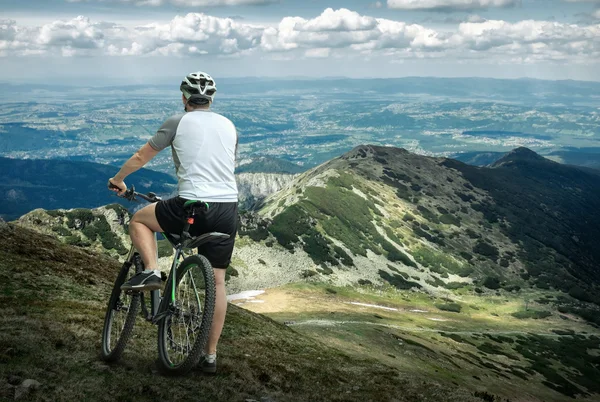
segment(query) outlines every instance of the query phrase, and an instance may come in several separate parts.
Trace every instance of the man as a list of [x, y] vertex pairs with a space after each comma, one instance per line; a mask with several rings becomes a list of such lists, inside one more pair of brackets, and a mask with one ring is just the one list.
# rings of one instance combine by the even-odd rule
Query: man
[[209, 110], [217, 89], [211, 76], [203, 72], [196, 72], [186, 76], [180, 86], [185, 113], [168, 118], [155, 135], [127, 161], [109, 183], [116, 187], [119, 195], [126, 191], [125, 178], [142, 167], [167, 146], [171, 147], [178, 180], [178, 197], [149, 205], [137, 212], [131, 220], [129, 227], [132, 243], [140, 254], [146, 270], [122, 285], [121, 289], [142, 291], [156, 289], [162, 286], [158, 266], [154, 232], [182, 233], [184, 223], [184, 203], [188, 200], [200, 200], [208, 203], [209, 209], [198, 218], [189, 232], [193, 235], [214, 231], [230, 234], [229, 239], [210, 242], [197, 251], [208, 258], [214, 270], [216, 287], [216, 301], [214, 315], [202, 365], [203, 371], [212, 373], [216, 372], [216, 348], [225, 320], [227, 304], [224, 281], [226, 269], [230, 262], [237, 229], [237, 201], [238, 194], [234, 174], [237, 133], [234, 124], [224, 117]]

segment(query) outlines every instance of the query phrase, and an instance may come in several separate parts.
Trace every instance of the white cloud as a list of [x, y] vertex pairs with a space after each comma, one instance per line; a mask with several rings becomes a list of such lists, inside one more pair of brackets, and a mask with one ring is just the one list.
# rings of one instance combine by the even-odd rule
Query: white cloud
[[473, 51], [504, 50], [511, 54], [518, 53], [531, 53], [536, 56], [542, 56], [546, 52], [550, 59], [555, 59], [557, 54], [568, 55], [578, 55], [584, 57], [598, 57], [600, 53], [600, 25], [581, 27], [577, 25], [554, 22], [527, 20], [514, 23], [495, 20], [491, 20], [481, 23], [461, 23], [457, 33], [450, 38], [451, 42]]
[[108, 22], [95, 22], [83, 16], [67, 21], [55, 21], [35, 27], [24, 27], [11, 20], [0, 20], [0, 57], [34, 55], [73, 57], [91, 55], [110, 57], [211, 55], [224, 57], [259, 54], [264, 58], [280, 59], [324, 58], [333, 56], [342, 60], [357, 57], [393, 62], [414, 58], [440, 58], [455, 62], [479, 59], [492, 63], [526, 63], [543, 62], [600, 63], [600, 24], [582, 25], [546, 21], [526, 20], [512, 23], [500, 20], [486, 20], [477, 16], [470, 16], [466, 21], [446, 30], [432, 29], [419, 24], [367, 16], [345, 9], [327, 9], [312, 19], [297, 17], [285, 17], [275, 27], [261, 27], [230, 18], [221, 18], [199, 13], [191, 13], [176, 17], [165, 23], [152, 23], [131, 28]]
[[478, 15], [473, 14], [468, 16], [467, 15], [466, 22], [478, 23], [487, 21], [486, 20], [486, 19]]
[[520, 0], [387, 0], [388, 8], [410, 10], [450, 11], [465, 10], [486, 9], [492, 7], [497, 7], [502, 8], [511, 7], [520, 4]]
[[393, 47], [406, 48], [413, 44], [417, 47], [424, 47], [437, 45], [437, 33], [415, 24], [409, 25], [403, 22], [361, 16], [357, 13], [346, 9], [333, 10], [327, 8], [321, 15], [311, 20], [307, 20], [300, 17], [287, 17], [283, 19], [277, 28], [269, 28], [264, 31], [261, 41], [262, 48], [266, 51], [286, 51], [301, 48], [346, 48], [350, 47], [357, 50], [369, 50]]
[[136, 27], [129, 35], [133, 40], [130, 47], [124, 47], [115, 53], [126, 55], [132, 54], [141, 55], [147, 54], [164, 55], [203, 54], [233, 54], [250, 50], [258, 46], [263, 29], [247, 24], [240, 23], [230, 18], [220, 18], [197, 13], [190, 13], [184, 16], [178, 16], [166, 24], [155, 23]]
[[345, 9], [334, 10], [328, 7], [320, 16], [310, 20], [296, 20], [295, 30], [302, 31], [310, 31], [314, 32], [327, 31], [357, 31], [373, 29], [377, 24], [376, 18], [370, 17], [362, 16], [356, 12]]
[[317, 48], [313, 49], [309, 49], [305, 52], [305, 56], [309, 58], [327, 58], [329, 57], [331, 53], [331, 49], [327, 48]]
[[12, 20], [4, 19], [5, 20], [0, 20], [0, 41], [8, 41], [13, 40], [16, 34], [16, 21]]
[[[99, 48], [103, 46], [104, 36], [102, 30], [90, 22], [89, 18], [81, 16], [66, 22], [56, 21], [42, 26], [37, 35], [36, 40], [37, 44], [47, 47], [51, 47], [55, 46], [84, 49]], [[71, 55], [71, 52], [67, 52]]]

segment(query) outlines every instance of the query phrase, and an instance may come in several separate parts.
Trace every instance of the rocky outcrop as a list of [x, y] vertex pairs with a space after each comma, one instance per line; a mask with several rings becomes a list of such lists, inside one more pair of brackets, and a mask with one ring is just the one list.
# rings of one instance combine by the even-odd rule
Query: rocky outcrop
[[239, 194], [239, 203], [240, 209], [256, 209], [266, 197], [279, 191], [294, 179], [298, 175], [286, 174], [264, 173], [241, 173], [236, 176]]

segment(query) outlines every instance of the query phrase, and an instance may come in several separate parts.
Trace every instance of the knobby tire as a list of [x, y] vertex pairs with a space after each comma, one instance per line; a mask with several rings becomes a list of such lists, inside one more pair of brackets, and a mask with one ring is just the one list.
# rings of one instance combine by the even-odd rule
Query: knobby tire
[[112, 326], [115, 325], [114, 319], [116, 313], [114, 309], [124, 293], [120, 288], [123, 283], [128, 279], [130, 272], [134, 274], [136, 270], [134, 262], [136, 259], [132, 258], [133, 261], [126, 261], [123, 265], [118, 277], [115, 282], [109, 301], [105, 318], [102, 337], [102, 351], [101, 355], [103, 360], [109, 362], [114, 362], [120, 359], [131, 336], [140, 304], [140, 293], [132, 293], [124, 324], [120, 332], [117, 340], [115, 346], [111, 349], [110, 340]]
[[[196, 338], [192, 348], [182, 362], [176, 364], [170, 359], [169, 344], [174, 344], [173, 337], [172, 322], [177, 318], [174, 314], [169, 314], [159, 322], [158, 329], [158, 345], [159, 359], [164, 373], [170, 375], [184, 375], [197, 365], [201, 357], [208, 338], [214, 312], [214, 308], [216, 296], [214, 273], [210, 263], [203, 255], [195, 255], [185, 258], [177, 269], [176, 294], [179, 289], [182, 280], [190, 270], [199, 270], [204, 281], [204, 289], [196, 289], [204, 298], [204, 302], [202, 306], [202, 317], [200, 327], [194, 331]], [[171, 297], [173, 275], [171, 275], [166, 285], [164, 295], [165, 299]]]

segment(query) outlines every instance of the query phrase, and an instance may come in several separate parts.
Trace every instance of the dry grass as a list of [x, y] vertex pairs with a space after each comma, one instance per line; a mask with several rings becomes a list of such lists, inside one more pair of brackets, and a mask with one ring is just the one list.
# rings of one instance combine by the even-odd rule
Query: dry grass
[[109, 366], [99, 360], [100, 338], [104, 309], [111, 283], [118, 269], [118, 264], [112, 260], [65, 246], [50, 238], [21, 228], [13, 228], [0, 233], [0, 325], [0, 400], [14, 399], [16, 386], [29, 377], [40, 382], [42, 386], [25, 397], [29, 400], [40, 401], [107, 400], [194, 400], [237, 401], [266, 398], [276, 401], [461, 401], [480, 400], [464, 389], [439, 384], [423, 378], [406, 378], [396, 369], [373, 359], [352, 357], [263, 316], [231, 306], [219, 351], [219, 371], [217, 376], [207, 377], [196, 371], [182, 378], [165, 378], [156, 369], [156, 328], [140, 320], [136, 323], [135, 336], [120, 363]]

